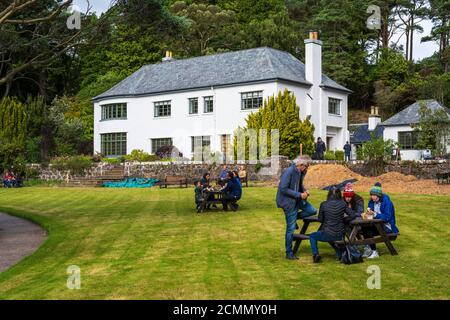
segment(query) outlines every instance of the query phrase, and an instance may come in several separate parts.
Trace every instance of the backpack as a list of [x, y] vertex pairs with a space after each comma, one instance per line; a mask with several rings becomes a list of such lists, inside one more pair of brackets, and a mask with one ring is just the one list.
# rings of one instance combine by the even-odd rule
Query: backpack
[[344, 239], [344, 244], [345, 246], [342, 255], [341, 262], [345, 264], [350, 264], [361, 263], [363, 262], [363, 258], [357, 246], [350, 243], [350, 241], [346, 241], [346, 237], [349, 240], [347, 235], [345, 235], [343, 241]]

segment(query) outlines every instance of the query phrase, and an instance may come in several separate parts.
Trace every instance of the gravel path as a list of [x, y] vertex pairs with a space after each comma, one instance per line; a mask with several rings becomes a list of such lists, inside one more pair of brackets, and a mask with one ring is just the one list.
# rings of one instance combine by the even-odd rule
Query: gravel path
[[0, 272], [4, 271], [21, 260], [23, 258], [33, 253], [42, 243], [46, 239], [47, 235], [46, 231], [39, 226], [29, 221], [23, 219], [0, 213]]

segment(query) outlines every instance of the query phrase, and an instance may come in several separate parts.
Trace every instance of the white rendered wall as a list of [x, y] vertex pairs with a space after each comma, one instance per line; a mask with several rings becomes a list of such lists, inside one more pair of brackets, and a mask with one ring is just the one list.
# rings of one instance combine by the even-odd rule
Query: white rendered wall
[[[248, 85], [178, 93], [174, 93], [163, 95], [117, 99], [109, 99], [94, 103], [94, 152], [101, 152], [101, 146], [100, 135], [104, 133], [127, 132], [127, 152], [130, 153], [134, 149], [141, 149], [147, 152], [151, 153], [151, 139], [160, 138], [172, 138], [175, 146], [188, 158], [192, 158], [191, 145], [191, 136], [211, 136], [211, 151], [221, 151], [221, 135], [232, 135], [238, 126], [244, 126], [247, 115], [258, 110], [241, 110], [241, 92], [263, 91], [263, 99], [278, 93], [287, 89], [295, 94], [300, 110], [300, 118], [304, 120], [307, 115], [307, 108], [305, 107], [310, 99], [307, 95], [312, 89], [305, 86], [274, 82], [270, 83]], [[347, 95], [333, 90], [320, 89], [321, 94], [312, 105], [311, 121], [315, 126], [315, 139], [319, 136], [323, 137], [327, 136], [327, 127], [340, 128], [340, 133], [334, 139], [334, 145], [327, 148], [341, 150], [345, 143], [347, 136]], [[127, 103], [127, 120], [111, 120], [101, 121], [101, 105], [112, 103]], [[166, 118], [154, 118], [154, 102], [171, 100], [171, 116]], [[342, 100], [340, 116], [328, 115], [328, 96]], [[203, 96], [214, 96], [214, 113], [203, 113]], [[189, 98], [197, 98], [199, 102], [199, 113], [195, 115], [189, 115]]]
[[[127, 153], [135, 149], [141, 149], [147, 152], [151, 153], [151, 139], [160, 138], [172, 138], [175, 146], [188, 158], [192, 157], [191, 148], [191, 136], [211, 136], [211, 151], [220, 151], [220, 135], [225, 134], [231, 135], [238, 126], [244, 126], [247, 115], [256, 110], [248, 111], [241, 110], [241, 92], [263, 91], [263, 100], [275, 93], [277, 87], [275, 83], [258, 84], [243, 86], [177, 93], [154, 96], [119, 99], [109, 99], [94, 103], [94, 152], [101, 152], [100, 135], [104, 133], [127, 132]], [[112, 103], [127, 103], [127, 120], [111, 120], [101, 121], [101, 105]], [[154, 118], [154, 102], [171, 100], [171, 117]], [[214, 96], [214, 113], [203, 113], [203, 100], [204, 96]], [[195, 115], [189, 115], [189, 98], [197, 98], [199, 102], [199, 113]]]
[[[389, 126], [385, 127], [383, 135], [384, 140], [388, 140], [390, 139], [396, 142], [398, 142], [398, 132], [409, 131], [414, 131], [412, 130], [414, 129], [407, 125], [405, 126]], [[401, 158], [403, 160], [421, 160], [421, 157], [423, 150], [400, 150]]]

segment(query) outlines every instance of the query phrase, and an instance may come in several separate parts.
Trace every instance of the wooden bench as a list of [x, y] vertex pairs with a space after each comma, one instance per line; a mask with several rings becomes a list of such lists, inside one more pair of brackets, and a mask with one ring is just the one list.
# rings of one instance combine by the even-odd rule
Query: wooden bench
[[181, 188], [185, 187], [186, 189], [188, 186], [188, 182], [186, 177], [176, 176], [166, 176], [159, 184], [160, 188], [166, 188], [171, 185], [175, 186], [179, 186]]
[[438, 184], [445, 183], [449, 184], [450, 182], [450, 172], [446, 172], [444, 173], [438, 173], [437, 172], [436, 177]]
[[239, 178], [240, 180], [242, 185], [244, 185], [244, 182], [247, 188], [248, 186], [248, 174], [246, 174], [246, 176], [242, 178], [240, 176]]

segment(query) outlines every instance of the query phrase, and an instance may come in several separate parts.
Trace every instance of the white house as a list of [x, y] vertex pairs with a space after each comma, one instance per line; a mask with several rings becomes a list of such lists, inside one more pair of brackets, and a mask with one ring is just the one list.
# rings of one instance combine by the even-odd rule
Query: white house
[[348, 138], [347, 123], [348, 119], [347, 100], [351, 91], [340, 85], [322, 73], [322, 42], [317, 39], [317, 33], [312, 32], [309, 39], [305, 40], [306, 60], [305, 65], [289, 53], [266, 47], [245, 50], [179, 60], [172, 59], [170, 54], [160, 63], [145, 66], [109, 90], [94, 98], [94, 151], [109, 156], [117, 156], [129, 153], [134, 149], [141, 149], [152, 154], [162, 145], [174, 145], [189, 159], [197, 146], [209, 146], [212, 151], [219, 151], [226, 155], [230, 149], [230, 143], [233, 133], [238, 126], [245, 126], [245, 120], [248, 114], [258, 109], [266, 98], [286, 89], [295, 94], [300, 110], [299, 118], [303, 119], [309, 117], [315, 127], [315, 136], [324, 138], [329, 149], [341, 149]]
[[[434, 100], [425, 100], [421, 101], [419, 100], [380, 124], [384, 127], [383, 136], [385, 140], [391, 139], [400, 144], [400, 152], [402, 160], [421, 160], [424, 150], [417, 150], [415, 146], [417, 142], [417, 132], [414, 132], [413, 125], [420, 123], [420, 115], [419, 111], [422, 104], [434, 112], [439, 109], [445, 109], [450, 119], [450, 110]], [[447, 152], [450, 152], [450, 141], [448, 141]]]
[[[354, 151], [361, 145], [371, 139], [373, 133], [377, 138], [381, 137], [385, 140], [392, 140], [400, 144], [400, 155], [402, 160], [421, 160], [425, 150], [419, 150], [415, 148], [419, 134], [412, 127], [420, 122], [420, 107], [422, 104], [429, 109], [434, 112], [439, 109], [445, 110], [448, 114], [450, 119], [450, 110], [434, 100], [418, 101], [407, 107], [398, 113], [383, 122], [378, 114], [378, 108], [372, 107], [371, 114], [368, 119], [368, 123], [360, 125], [358, 127], [351, 136], [350, 140]], [[450, 141], [448, 141], [447, 153], [450, 152]]]

